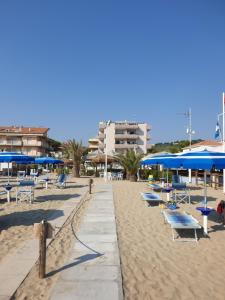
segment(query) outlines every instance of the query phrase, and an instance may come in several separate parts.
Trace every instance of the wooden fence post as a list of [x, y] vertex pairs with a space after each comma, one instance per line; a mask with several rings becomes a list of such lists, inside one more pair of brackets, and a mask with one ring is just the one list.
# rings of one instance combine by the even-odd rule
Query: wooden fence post
[[93, 179], [89, 179], [89, 194], [93, 193], [92, 192], [92, 187]]
[[39, 239], [39, 278], [41, 279], [45, 277], [46, 269], [46, 248], [47, 230], [48, 224], [44, 219], [41, 223], [41, 227]]

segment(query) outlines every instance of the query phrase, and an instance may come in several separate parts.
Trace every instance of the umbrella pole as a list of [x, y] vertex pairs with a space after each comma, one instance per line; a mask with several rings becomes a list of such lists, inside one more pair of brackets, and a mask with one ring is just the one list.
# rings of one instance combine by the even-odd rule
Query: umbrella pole
[[[207, 178], [206, 174], [206, 170], [204, 170], [204, 207], [206, 210], [207, 206], [207, 189], [206, 182]], [[203, 215], [203, 225], [204, 235], [208, 235], [207, 225], [207, 221], [208, 217], [207, 215]]]
[[207, 191], [206, 180], [207, 182], [206, 170], [204, 170], [204, 206], [206, 209], [207, 205]]
[[168, 186], [168, 167], [167, 169], [167, 188]]
[[9, 183], [9, 161], [8, 163], [8, 185]]

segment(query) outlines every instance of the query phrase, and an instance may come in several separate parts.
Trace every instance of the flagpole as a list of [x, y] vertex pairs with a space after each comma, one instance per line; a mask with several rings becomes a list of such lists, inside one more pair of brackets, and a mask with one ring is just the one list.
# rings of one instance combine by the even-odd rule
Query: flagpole
[[[222, 138], [223, 148], [223, 152], [225, 152], [225, 102], [224, 104], [225, 100], [225, 93], [223, 93], [222, 96], [222, 100], [223, 114], [222, 112], [223, 118], [223, 129]], [[225, 169], [223, 169], [223, 191], [225, 194]]]

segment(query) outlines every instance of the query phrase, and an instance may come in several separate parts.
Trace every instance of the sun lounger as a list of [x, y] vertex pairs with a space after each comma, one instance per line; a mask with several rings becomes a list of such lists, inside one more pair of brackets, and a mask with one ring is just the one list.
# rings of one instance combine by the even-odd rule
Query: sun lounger
[[150, 207], [152, 203], [153, 204], [156, 204], [162, 202], [163, 202], [163, 201], [159, 195], [160, 194], [152, 193], [140, 193], [143, 200], [147, 202]]
[[[172, 237], [173, 241], [198, 241], [196, 229], [200, 229], [201, 227], [196, 219], [192, 216], [184, 212], [165, 210], [162, 212], [165, 220], [171, 227], [172, 231]], [[181, 239], [175, 238], [175, 231], [173, 230], [182, 230], [189, 229], [193, 229], [195, 238], [193, 239]]]
[[163, 188], [161, 188], [163, 187], [158, 184], [150, 183], [147, 185], [153, 190], [157, 192], [161, 192]]

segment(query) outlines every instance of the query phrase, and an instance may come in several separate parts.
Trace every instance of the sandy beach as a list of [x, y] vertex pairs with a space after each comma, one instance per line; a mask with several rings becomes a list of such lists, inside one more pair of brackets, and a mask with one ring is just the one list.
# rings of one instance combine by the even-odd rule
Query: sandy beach
[[[173, 242], [169, 225], [164, 223], [160, 206], [149, 207], [140, 197], [140, 192], [150, 191], [146, 182], [133, 183], [126, 181], [112, 181], [113, 188], [119, 247], [122, 271], [124, 300], [143, 299], [171, 299], [175, 300], [198, 299], [213, 299], [220, 300], [224, 299], [225, 287], [221, 283], [225, 275], [224, 264], [224, 246], [225, 230], [216, 212], [211, 213], [208, 224], [209, 232], [209, 239], [203, 236], [202, 230], [198, 231], [199, 242]], [[87, 184], [87, 179], [71, 180], [66, 190], [44, 189], [37, 189], [36, 200], [33, 204], [21, 203], [17, 205], [14, 201], [1, 204], [0, 218], [3, 231], [0, 236], [2, 250], [0, 256], [2, 260], [12, 251], [27, 239], [31, 238], [33, 233], [33, 223], [38, 222], [45, 216], [49, 217], [53, 211], [60, 210], [63, 200], [69, 199], [72, 195], [81, 193], [82, 186]], [[52, 289], [57, 282], [60, 271], [68, 256], [72, 241], [74, 238], [71, 226], [76, 230], [82, 221], [82, 217], [88, 204], [88, 200], [76, 218], [76, 222], [70, 218], [58, 236], [48, 249], [48, 261], [47, 272], [49, 276], [43, 280], [38, 279], [36, 264], [32, 269], [29, 275], [19, 288], [13, 299], [49, 299]], [[191, 204], [179, 204], [179, 210], [191, 213], [202, 224], [202, 217], [196, 209], [202, 199], [203, 190], [201, 186], [191, 188]], [[215, 208], [223, 196], [222, 190], [208, 189], [208, 205]], [[193, 231], [189, 231], [187, 237], [194, 237]], [[95, 179], [95, 183], [102, 183], [102, 179]]]
[[[53, 220], [53, 216], [62, 216], [60, 208], [66, 201], [77, 196], [84, 194], [89, 179], [83, 178], [75, 179], [69, 178], [66, 188], [62, 189], [57, 188], [50, 184], [47, 190], [39, 185], [35, 189], [35, 199], [33, 203], [23, 202], [17, 204], [15, 201], [15, 187], [11, 194], [11, 203], [6, 202], [6, 195], [2, 195], [1, 199], [0, 214], [0, 227], [1, 231], [0, 238], [1, 248], [0, 259], [0, 263], [5, 259], [19, 247], [28, 240], [34, 238], [33, 231], [33, 224], [39, 222], [44, 219]], [[34, 266], [28, 276], [19, 288], [13, 298], [14, 299], [48, 299], [50, 294], [50, 290], [58, 278], [58, 272], [55, 274], [50, 273], [61, 267], [68, 254], [73, 235], [73, 230], [75, 230], [79, 224], [85, 206], [84, 204], [76, 214], [76, 218], [73, 219], [74, 214], [72, 214], [51, 244], [49, 246], [47, 253], [47, 260], [48, 262], [46, 271], [49, 275], [46, 279], [42, 280], [38, 278], [38, 270], [37, 265]], [[12, 179], [12, 185], [17, 184]], [[3, 179], [2, 184], [5, 183]]]
[[[214, 211], [209, 217], [208, 227], [209, 229], [209, 238], [204, 237], [201, 229], [198, 233], [199, 239], [198, 243], [192, 242], [173, 242], [169, 225], [165, 224], [159, 207], [148, 207], [146, 203], [142, 200], [139, 193], [150, 191], [145, 182], [133, 183], [126, 181], [118, 181], [113, 183], [120, 254], [122, 267], [123, 285], [125, 300], [142, 299], [171, 299], [175, 300], [198, 299], [224, 299], [225, 291], [225, 287], [222, 283], [225, 276], [224, 261], [224, 246], [225, 232], [224, 227], [219, 221], [217, 214]], [[191, 195], [192, 205], [181, 204], [179, 209], [191, 213], [202, 224], [202, 217], [196, 209], [202, 199], [203, 192], [202, 187], [196, 187], [191, 190]], [[215, 208], [220, 200], [225, 198], [221, 190], [215, 190], [208, 187], [208, 205]], [[193, 230], [189, 235], [193, 237]]]

